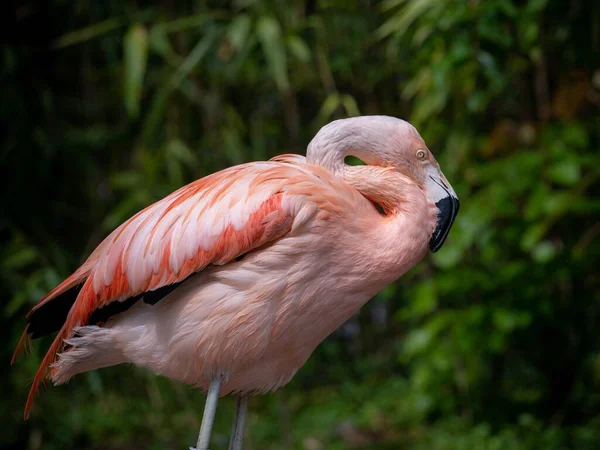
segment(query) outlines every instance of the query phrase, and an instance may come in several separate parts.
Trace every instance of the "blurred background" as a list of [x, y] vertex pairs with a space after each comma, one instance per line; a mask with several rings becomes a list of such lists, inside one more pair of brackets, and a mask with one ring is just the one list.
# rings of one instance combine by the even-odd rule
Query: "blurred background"
[[[461, 212], [445, 246], [376, 298], [321, 345], [290, 385], [274, 395], [251, 398], [246, 449], [490, 449], [600, 449], [600, 40], [600, 2], [580, 0], [296, 0], [182, 1], [178, 2], [30, 0], [9, 7], [1, 45], [1, 114], [0, 160], [3, 182], [0, 222], [0, 358], [0, 447], [17, 449], [184, 449], [195, 443], [205, 398], [198, 391], [125, 365], [78, 376], [65, 386], [43, 389], [29, 422], [21, 419], [30, 382], [50, 340], [35, 340], [31, 354], [10, 367], [9, 361], [30, 307], [81, 263], [102, 238], [132, 214], [188, 182], [225, 167], [288, 152], [302, 153], [319, 128], [333, 119], [364, 114], [386, 114], [408, 119], [418, 128], [461, 198]], [[219, 404], [213, 450], [226, 448], [234, 406], [233, 398]]]

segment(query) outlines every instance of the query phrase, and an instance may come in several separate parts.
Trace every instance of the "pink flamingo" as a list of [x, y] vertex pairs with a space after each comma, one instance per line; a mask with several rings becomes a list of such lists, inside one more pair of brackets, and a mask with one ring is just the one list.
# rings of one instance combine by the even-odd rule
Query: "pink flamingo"
[[[218, 398], [234, 392], [238, 397], [229, 449], [241, 450], [249, 394], [270, 392], [286, 385], [320, 343], [379, 291], [405, 273], [426, 255], [428, 250], [437, 251], [445, 241], [459, 208], [458, 198], [416, 129], [406, 121], [386, 116], [365, 116], [335, 121], [322, 128], [308, 146], [306, 158], [298, 155], [282, 155], [265, 162], [254, 162], [225, 169], [191, 183], [141, 211], [117, 228], [96, 248], [82, 266], [47, 295], [28, 313], [28, 323], [14, 356], [28, 339], [59, 331], [35, 376], [24, 412], [27, 419], [42, 380], [47, 377], [61, 385], [78, 373], [129, 362], [167, 377], [200, 387], [208, 393], [197, 445], [198, 450], [207, 450]], [[344, 159], [351, 154], [367, 164], [349, 167]]]

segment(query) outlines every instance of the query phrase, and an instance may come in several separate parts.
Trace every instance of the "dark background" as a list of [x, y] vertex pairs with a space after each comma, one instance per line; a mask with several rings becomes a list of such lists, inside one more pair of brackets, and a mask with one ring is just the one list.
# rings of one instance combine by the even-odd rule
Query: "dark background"
[[[28, 309], [75, 268], [111, 230], [140, 209], [186, 183], [227, 166], [289, 152], [304, 153], [307, 143], [321, 126], [333, 119], [361, 114], [386, 114], [404, 118], [417, 126], [461, 199], [461, 212], [445, 246], [375, 298], [358, 315], [323, 343], [289, 386], [274, 395], [251, 398], [247, 449], [571, 449], [600, 449], [600, 169], [600, 2], [564, 0], [208, 1], [166, 2], [33, 0], [5, 5], [0, 72], [2, 205], [0, 219], [0, 360], [0, 447], [30, 449], [184, 449], [195, 443], [204, 400], [198, 391], [125, 365], [77, 376], [69, 385], [43, 390], [28, 422], [21, 419], [29, 384], [50, 340], [35, 341], [30, 355], [8, 366]], [[234, 402], [226, 398], [219, 407], [212, 449], [226, 448]]]

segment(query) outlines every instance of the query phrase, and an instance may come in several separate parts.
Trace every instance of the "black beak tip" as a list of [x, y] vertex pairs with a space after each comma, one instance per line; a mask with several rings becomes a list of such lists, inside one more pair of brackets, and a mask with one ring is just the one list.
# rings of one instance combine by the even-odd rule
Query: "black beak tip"
[[430, 251], [433, 253], [437, 252], [443, 245], [449, 233], [458, 212], [460, 204], [458, 198], [451, 195], [447, 196], [436, 203], [439, 211], [438, 219], [436, 228], [430, 240]]

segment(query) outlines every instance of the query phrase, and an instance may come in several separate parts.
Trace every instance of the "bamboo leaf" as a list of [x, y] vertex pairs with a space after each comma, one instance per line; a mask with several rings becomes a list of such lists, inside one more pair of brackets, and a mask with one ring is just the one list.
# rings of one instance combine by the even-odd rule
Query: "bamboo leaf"
[[[376, 30], [376, 36], [381, 39], [393, 34], [403, 35], [408, 29], [421, 15], [426, 13], [436, 2], [438, 0], [413, 0], [404, 5], [397, 13], [384, 23], [381, 27]], [[400, 4], [401, 2], [396, 3]]]
[[346, 111], [348, 117], [355, 117], [360, 115], [360, 111], [357, 103], [355, 99], [350, 95], [343, 95], [341, 98], [341, 103]]
[[148, 49], [148, 34], [145, 28], [140, 25], [134, 25], [129, 30], [124, 39], [124, 101], [127, 112], [129, 116], [134, 118], [139, 115], [140, 106], [144, 75], [146, 69]]
[[251, 20], [249, 16], [245, 14], [242, 14], [235, 18], [230, 24], [228, 32], [228, 36], [232, 46], [237, 50], [239, 50], [244, 46], [246, 42], [251, 29]]
[[285, 50], [283, 45], [281, 29], [279, 23], [274, 19], [270, 17], [264, 17], [259, 20], [257, 26], [257, 32], [270, 70], [273, 78], [279, 89], [282, 92], [289, 90], [289, 83], [287, 71], [287, 60]]
[[56, 40], [51, 44], [51, 48], [56, 49], [60, 49], [80, 43], [91, 40], [97, 37], [101, 36], [122, 26], [125, 24], [125, 18], [112, 18], [78, 30], [67, 33]]
[[340, 105], [340, 97], [338, 93], [333, 93], [328, 95], [322, 105], [320, 110], [318, 114], [319, 120], [323, 123], [327, 121], [332, 116], [335, 111]]
[[290, 36], [286, 42], [288, 48], [291, 54], [299, 61], [305, 63], [309, 62], [311, 57], [311, 52], [306, 44], [300, 37], [296, 36]]
[[202, 38], [197, 43], [174, 73], [169, 79], [170, 80], [156, 92], [153, 98], [151, 107], [143, 128], [143, 138], [146, 140], [155, 132], [166, 107], [170, 95], [173, 90], [179, 88], [181, 83], [200, 62], [213, 45], [216, 35], [214, 31], [211, 31]]

